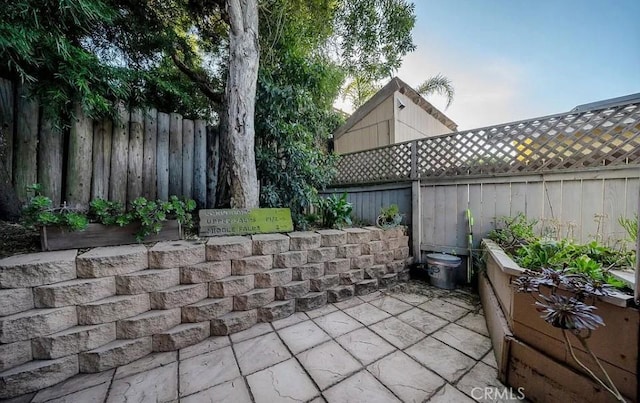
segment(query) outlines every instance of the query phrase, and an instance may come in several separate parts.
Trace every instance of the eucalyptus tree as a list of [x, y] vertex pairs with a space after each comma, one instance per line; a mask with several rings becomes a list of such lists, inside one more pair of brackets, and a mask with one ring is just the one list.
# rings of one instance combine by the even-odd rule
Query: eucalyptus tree
[[[344, 78], [361, 72], [375, 79], [399, 67], [402, 56], [413, 48], [410, 31], [415, 21], [412, 3], [402, 0], [223, 0], [15, 0], [0, 7], [0, 75], [29, 83], [33, 95], [40, 98], [48, 117], [64, 116], [77, 101], [91, 118], [115, 116], [113, 102], [119, 99], [134, 105], [151, 104], [163, 110], [180, 112], [189, 117], [210, 117], [221, 122], [222, 153], [218, 203], [249, 208], [258, 204], [258, 183], [254, 161], [254, 128], [260, 133], [255, 149], [259, 157], [262, 202], [268, 205], [294, 203], [298, 207], [307, 203], [313, 188], [328, 183], [331, 162], [319, 146], [340, 121], [331, 108]], [[257, 123], [254, 118], [257, 74], [260, 78], [257, 93]], [[266, 165], [267, 159], [276, 160], [281, 157], [281, 164]], [[282, 195], [286, 193], [298, 195], [296, 201]], [[295, 182], [295, 193], [284, 185]], [[296, 180], [286, 180], [286, 171]]]

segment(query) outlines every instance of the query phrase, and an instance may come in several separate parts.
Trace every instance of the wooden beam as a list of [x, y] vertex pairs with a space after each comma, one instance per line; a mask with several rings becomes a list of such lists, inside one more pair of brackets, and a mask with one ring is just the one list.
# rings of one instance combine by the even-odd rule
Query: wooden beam
[[25, 87], [21, 85], [18, 89], [17, 102], [17, 113], [14, 162], [13, 171], [13, 180], [17, 196], [21, 202], [27, 201], [27, 186], [34, 184], [37, 180], [37, 156], [38, 134], [39, 109], [37, 100], [27, 99], [27, 91]]
[[145, 110], [144, 119], [144, 134], [143, 157], [144, 157], [142, 170], [143, 196], [150, 200], [156, 199], [157, 195], [157, 188], [156, 183], [157, 179], [156, 160], [158, 132], [157, 110], [152, 108]]
[[43, 194], [49, 197], [52, 201], [54, 206], [59, 206], [62, 201], [63, 156], [63, 146], [64, 134], [62, 130], [53, 126], [50, 121], [42, 119], [40, 127], [38, 154], [38, 181], [41, 185]]
[[167, 113], [158, 112], [158, 134], [157, 147], [156, 162], [157, 198], [163, 200], [168, 200], [169, 192], [169, 158], [170, 128], [170, 117]]
[[182, 191], [182, 181], [183, 165], [182, 161], [183, 125], [183, 119], [182, 115], [175, 113], [171, 113], [170, 116], [169, 143], [169, 196], [174, 195], [181, 195]]
[[93, 122], [85, 114], [80, 103], [74, 104], [74, 114], [69, 134], [65, 199], [72, 206], [87, 208], [91, 197], [92, 161], [93, 135]]
[[127, 200], [126, 194], [127, 190], [128, 150], [129, 136], [129, 112], [122, 103], [118, 105], [118, 121], [114, 122], [112, 140], [111, 166], [111, 170], [109, 186], [109, 199], [113, 201], [117, 201], [125, 204]]
[[194, 159], [194, 122], [189, 119], [183, 119], [183, 133], [182, 156], [182, 194], [184, 197], [193, 198]]
[[193, 197], [197, 204], [198, 208], [204, 208], [206, 207], [207, 163], [207, 145], [206, 122], [203, 120], [195, 120], [194, 145], [194, 170]]
[[142, 189], [143, 185], [142, 181], [143, 159], [144, 130], [143, 125], [144, 120], [142, 109], [135, 109], [131, 111], [130, 118], [129, 133], [128, 156], [127, 192], [127, 200], [130, 204], [134, 200], [142, 195]]

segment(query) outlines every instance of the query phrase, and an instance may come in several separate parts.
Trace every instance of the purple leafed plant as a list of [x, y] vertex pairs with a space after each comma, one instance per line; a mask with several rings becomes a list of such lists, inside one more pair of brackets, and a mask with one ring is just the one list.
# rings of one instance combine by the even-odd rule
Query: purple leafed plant
[[[513, 281], [512, 286], [519, 292], [531, 294], [535, 300], [535, 306], [537, 311], [542, 313], [541, 318], [554, 327], [561, 329], [565, 343], [574, 361], [581, 367], [597, 382], [618, 400], [623, 402], [625, 401], [595, 354], [589, 346], [587, 341], [596, 327], [605, 325], [603, 319], [595, 313], [596, 307], [585, 303], [586, 298], [590, 296], [603, 296], [610, 295], [613, 288], [581, 274], [569, 273], [565, 270], [556, 270], [544, 268], [539, 272], [526, 270], [523, 275]], [[604, 381], [599, 377], [581, 361], [577, 357], [567, 332], [571, 332], [593, 359], [604, 376]], [[571, 296], [557, 294], [559, 289], [571, 292]], [[543, 290], [549, 290], [546, 294], [541, 291], [541, 286]]]

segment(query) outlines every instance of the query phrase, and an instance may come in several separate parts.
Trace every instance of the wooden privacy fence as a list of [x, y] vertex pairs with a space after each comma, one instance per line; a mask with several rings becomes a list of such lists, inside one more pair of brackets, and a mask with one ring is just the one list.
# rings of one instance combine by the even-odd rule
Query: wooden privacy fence
[[[330, 191], [336, 193], [347, 191], [350, 200], [356, 204], [354, 212], [359, 219], [370, 219], [380, 208], [392, 203], [402, 204], [404, 210], [411, 210], [412, 241], [414, 257], [425, 251], [438, 251], [462, 255], [467, 254], [468, 227], [465, 210], [470, 209], [474, 216], [474, 245], [493, 228], [498, 216], [513, 216], [521, 212], [538, 221], [537, 233], [584, 242], [595, 239], [611, 244], [627, 240], [628, 236], [618, 221], [619, 217], [632, 218], [638, 211], [640, 179], [640, 103], [630, 103], [586, 112], [568, 113], [417, 140], [361, 152], [343, 155], [338, 166], [339, 173]], [[406, 200], [409, 186], [411, 203]]]
[[553, 172], [561, 170], [572, 170], [597, 169], [602, 167], [635, 165], [640, 164], [640, 103], [629, 103], [622, 105], [583, 112], [567, 113], [493, 126], [411, 141], [360, 152], [342, 155], [338, 165], [338, 174], [333, 184], [377, 183], [420, 178], [449, 178], [457, 176], [482, 176]]
[[102, 198], [128, 203], [138, 197], [167, 200], [171, 194], [195, 199], [200, 207], [211, 206], [214, 202], [217, 177], [218, 140], [216, 129], [207, 126], [205, 121], [184, 119], [180, 114], [159, 112], [152, 108], [127, 110], [122, 104], [118, 106], [119, 120], [114, 122], [109, 120], [93, 121], [85, 117], [80, 107], [74, 107], [74, 118], [68, 131], [58, 130], [41, 117], [37, 101], [26, 99], [22, 86], [15, 89], [9, 80], [0, 79], [0, 117], [5, 135], [0, 152], [21, 202], [27, 199], [26, 186], [39, 182], [43, 187], [43, 193], [51, 198], [56, 205], [66, 201], [69, 205], [86, 206], [91, 198]]

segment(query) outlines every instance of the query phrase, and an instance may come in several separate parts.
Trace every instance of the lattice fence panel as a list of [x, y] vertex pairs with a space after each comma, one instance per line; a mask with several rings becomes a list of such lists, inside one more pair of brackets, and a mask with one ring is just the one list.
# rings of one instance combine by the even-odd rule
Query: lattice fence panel
[[344, 183], [362, 183], [408, 179], [411, 172], [411, 144], [407, 143], [403, 143], [387, 147], [374, 149], [356, 153], [348, 154], [341, 157], [338, 163], [338, 174], [334, 181], [335, 184]]
[[[469, 175], [533, 173], [563, 170], [571, 170], [607, 166], [640, 164], [640, 103], [632, 103], [611, 108], [560, 115], [511, 123], [418, 140], [411, 143], [405, 143], [343, 156], [339, 166], [339, 175], [335, 183], [357, 183], [376, 182], [413, 177], [440, 177]], [[411, 172], [412, 158], [415, 158], [416, 172]]]

